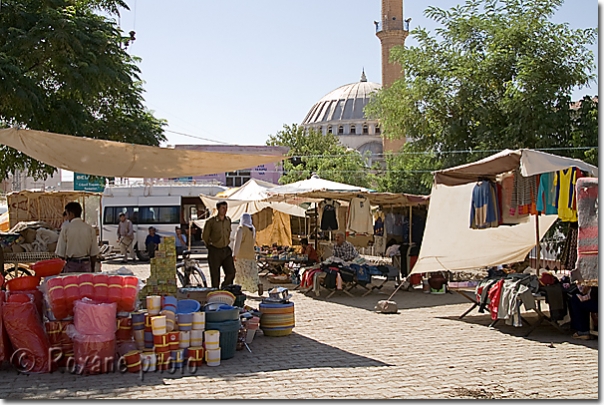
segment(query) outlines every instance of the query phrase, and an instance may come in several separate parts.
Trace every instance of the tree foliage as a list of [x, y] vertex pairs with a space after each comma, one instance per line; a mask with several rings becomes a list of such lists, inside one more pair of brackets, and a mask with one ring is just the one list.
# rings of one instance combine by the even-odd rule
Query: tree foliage
[[287, 156], [293, 158], [285, 160], [283, 164], [284, 174], [280, 180], [280, 184], [286, 184], [309, 178], [313, 173], [324, 179], [364, 187], [369, 187], [371, 178], [367, 169], [367, 158], [363, 157], [358, 151], [347, 148], [340, 144], [338, 138], [332, 134], [324, 135], [312, 129], [306, 130], [301, 126], [293, 124], [283, 126], [283, 130], [278, 132], [274, 135], [270, 135], [266, 145], [275, 146], [285, 146], [290, 148]]
[[[571, 93], [574, 88], [588, 85], [595, 78], [593, 53], [587, 48], [597, 40], [596, 29], [572, 29], [566, 24], [555, 24], [549, 20], [564, 0], [469, 0], [464, 4], [447, 10], [429, 6], [424, 13], [441, 25], [434, 36], [420, 26], [411, 32], [419, 46], [393, 49], [390, 58], [404, 66], [405, 76], [372, 98], [365, 112], [371, 117], [379, 119], [384, 134], [392, 138], [407, 137], [413, 141], [403, 152], [427, 152], [424, 159], [412, 159], [403, 165], [409, 170], [445, 168], [477, 160], [505, 148], [551, 148], [597, 146], [597, 104], [588, 99], [577, 112], [571, 109]], [[552, 153], [585, 158], [597, 154], [597, 150], [589, 152], [568, 150], [560, 150]], [[423, 173], [409, 173], [419, 182]], [[410, 155], [403, 155], [398, 159], [408, 159]]]
[[[143, 106], [143, 89], [137, 59], [126, 52], [124, 44], [128, 37], [123, 37], [116, 22], [98, 12], [111, 16], [119, 13], [119, 7], [128, 8], [123, 0], [2, 0], [0, 19], [0, 126], [11, 126], [93, 138], [156, 146], [165, 139], [163, 132], [164, 121], [156, 118]], [[43, 177], [54, 172], [54, 168], [36, 161], [11, 148], [1, 147], [0, 177], [4, 178], [16, 170], [24, 170], [36, 178]]]

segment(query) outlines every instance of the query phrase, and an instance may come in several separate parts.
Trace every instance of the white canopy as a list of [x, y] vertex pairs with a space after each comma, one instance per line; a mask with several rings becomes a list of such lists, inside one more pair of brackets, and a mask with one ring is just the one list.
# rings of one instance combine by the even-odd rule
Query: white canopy
[[247, 153], [230, 153], [199, 151], [156, 147], [64, 135], [40, 131], [10, 128], [0, 130], [0, 143], [18, 150], [31, 157], [54, 167], [90, 175], [109, 177], [173, 178], [205, 175], [250, 168], [262, 164], [280, 162], [288, 149], [284, 147], [281, 155], [270, 154], [262, 155]]
[[270, 201], [295, 201], [301, 195], [306, 193], [326, 191], [332, 191], [336, 192], [341, 191], [347, 191], [356, 192], [354, 191], [367, 192], [371, 190], [358, 186], [354, 186], [322, 179], [316, 175], [314, 175], [309, 179], [303, 180], [293, 183], [272, 188], [268, 191]]
[[[469, 270], [522, 261], [536, 244], [536, 219], [532, 215], [527, 222], [515, 225], [484, 229], [470, 229], [470, 210], [474, 183], [481, 178], [489, 177], [494, 178], [499, 174], [506, 173], [520, 167], [522, 176], [528, 176], [565, 169], [569, 167], [578, 167], [596, 177], [598, 168], [576, 159], [566, 158], [541, 152], [524, 149], [514, 151], [506, 150], [477, 162], [435, 172], [435, 179], [432, 189], [427, 219], [419, 257], [411, 273], [421, 273], [445, 270]], [[539, 220], [539, 240], [557, 219], [557, 215], [540, 215]]]
[[299, 217], [305, 217], [305, 209], [296, 205], [283, 202], [274, 202], [264, 201], [267, 197], [267, 190], [277, 187], [270, 183], [251, 179], [242, 186], [228, 198], [213, 197], [201, 194], [200, 197], [206, 207], [214, 211], [217, 202], [222, 201], [226, 201], [228, 205], [227, 215], [234, 221], [239, 220], [243, 213], [248, 213], [253, 214], [266, 208], [270, 208], [283, 213]]

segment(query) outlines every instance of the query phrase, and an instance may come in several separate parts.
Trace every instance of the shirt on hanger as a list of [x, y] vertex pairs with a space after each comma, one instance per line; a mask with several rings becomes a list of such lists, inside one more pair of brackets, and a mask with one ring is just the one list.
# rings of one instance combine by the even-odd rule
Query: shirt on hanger
[[326, 231], [333, 231], [338, 230], [337, 211], [341, 204], [332, 199], [325, 199], [319, 203], [319, 207], [321, 214], [320, 229]]
[[355, 197], [350, 200], [348, 215], [348, 220], [347, 229], [359, 233], [373, 234], [373, 224], [369, 200], [365, 197]]
[[554, 177], [555, 173], [551, 172], [552, 173], [545, 173], [541, 174], [540, 179], [538, 192], [537, 197], [536, 206], [536, 210], [547, 215], [554, 214], [558, 214], [557, 202], [556, 201], [556, 186], [554, 183]]
[[556, 186], [558, 193], [558, 217], [564, 222], [578, 222], [577, 211], [571, 207], [576, 206], [575, 195], [575, 190], [577, 170], [576, 168], [568, 168], [568, 169], [557, 171], [554, 177], [554, 185]]

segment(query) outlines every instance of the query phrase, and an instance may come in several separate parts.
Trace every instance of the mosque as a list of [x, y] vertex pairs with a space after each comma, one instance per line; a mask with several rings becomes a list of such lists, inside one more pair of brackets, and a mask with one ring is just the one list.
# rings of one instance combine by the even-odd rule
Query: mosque
[[313, 105], [301, 124], [304, 128], [313, 129], [324, 134], [331, 133], [335, 134], [343, 145], [357, 150], [363, 154], [368, 151], [372, 154], [380, 156], [384, 152], [397, 152], [403, 145], [406, 139], [389, 140], [384, 137], [376, 120], [368, 120], [364, 113], [364, 108], [370, 100], [371, 94], [385, 86], [389, 86], [403, 75], [401, 65], [389, 63], [390, 50], [394, 47], [399, 45], [404, 46], [405, 40], [409, 32], [409, 19], [403, 20], [403, 0], [382, 0], [381, 22], [375, 21], [376, 29], [376, 36], [380, 39], [382, 50], [382, 84], [367, 81], [364, 70], [359, 82], [344, 85], [330, 92]]

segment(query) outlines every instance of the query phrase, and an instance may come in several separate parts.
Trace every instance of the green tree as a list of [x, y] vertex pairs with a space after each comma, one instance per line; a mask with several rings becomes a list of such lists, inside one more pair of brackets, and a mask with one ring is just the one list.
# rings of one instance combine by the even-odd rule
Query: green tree
[[[570, 94], [574, 88], [588, 85], [595, 78], [593, 53], [587, 48], [597, 39], [596, 29], [572, 29], [566, 24], [555, 24], [549, 20], [564, 0], [468, 0], [465, 4], [446, 10], [429, 6], [424, 14], [440, 24], [435, 36], [419, 26], [411, 32], [419, 46], [393, 49], [390, 58], [404, 66], [405, 76], [373, 97], [366, 109], [368, 116], [379, 119], [384, 134], [393, 138], [407, 137], [412, 139], [413, 150], [429, 152], [419, 167], [444, 168], [477, 160], [505, 148], [553, 148], [586, 145], [575, 127], [577, 114], [570, 109]], [[589, 131], [597, 135], [597, 110], [591, 110], [585, 105], [586, 113], [581, 115], [581, 123], [591, 127]], [[576, 152], [568, 150], [553, 152], [569, 156]], [[455, 153], [451, 151], [479, 151], [490, 151], [483, 153]], [[411, 161], [409, 169], [417, 167]]]
[[[112, 16], [118, 15], [119, 7], [128, 8], [122, 0], [2, 0], [0, 19], [0, 127], [11, 126], [93, 138], [156, 146], [165, 139], [162, 128], [165, 122], [156, 118], [143, 106], [143, 90], [136, 58], [127, 53], [125, 45], [129, 37], [123, 36]], [[0, 177], [4, 178], [16, 170], [24, 170], [35, 178], [45, 177], [57, 169], [34, 160], [11, 148], [1, 147]]]
[[369, 188], [371, 179], [367, 165], [368, 159], [355, 150], [349, 149], [340, 144], [338, 138], [332, 134], [324, 135], [312, 129], [306, 130], [301, 126], [293, 124], [283, 126], [283, 130], [278, 132], [274, 135], [270, 135], [266, 145], [275, 146], [285, 146], [290, 148], [287, 156], [292, 157], [283, 162], [284, 174], [280, 180], [280, 184], [287, 184], [309, 178], [313, 173], [324, 179]]

